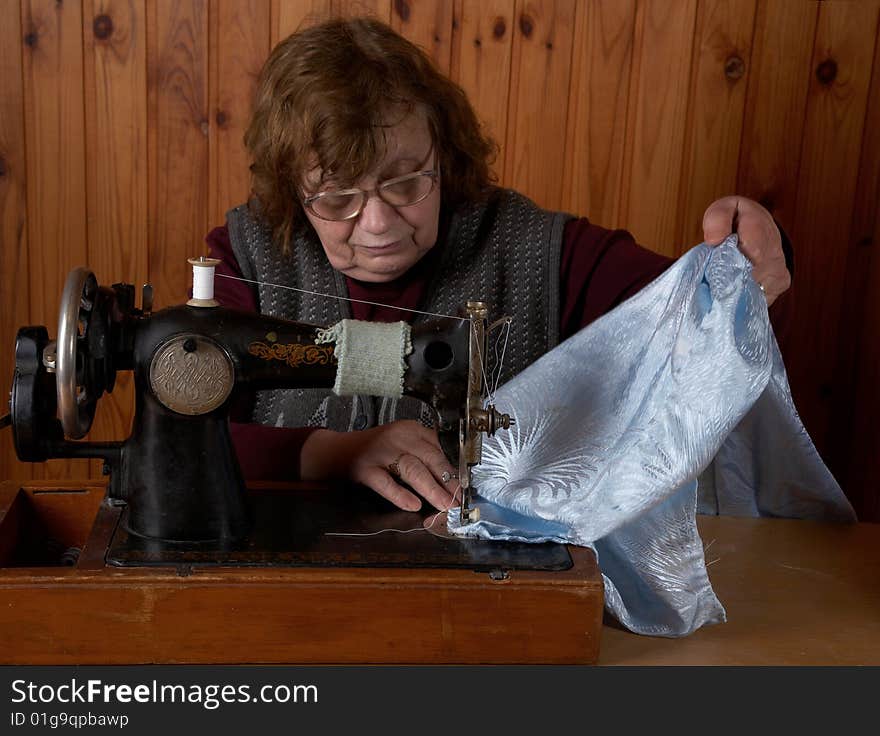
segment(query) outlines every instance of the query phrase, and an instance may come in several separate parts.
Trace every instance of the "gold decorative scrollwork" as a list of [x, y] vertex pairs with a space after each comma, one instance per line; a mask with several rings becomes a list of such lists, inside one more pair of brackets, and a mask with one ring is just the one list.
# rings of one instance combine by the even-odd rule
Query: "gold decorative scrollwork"
[[264, 342], [255, 341], [249, 344], [248, 353], [264, 360], [280, 360], [293, 367], [297, 367], [301, 365], [326, 365], [336, 361], [333, 352], [334, 348], [330, 345], [320, 346], [309, 344], [268, 344]]

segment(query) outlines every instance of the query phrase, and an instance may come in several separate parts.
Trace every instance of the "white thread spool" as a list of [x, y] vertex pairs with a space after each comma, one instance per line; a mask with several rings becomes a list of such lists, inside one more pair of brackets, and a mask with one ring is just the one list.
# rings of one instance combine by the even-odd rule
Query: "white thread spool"
[[193, 267], [193, 296], [186, 304], [190, 306], [203, 307], [215, 307], [220, 305], [214, 298], [214, 275], [216, 266], [220, 263], [220, 260], [201, 256], [197, 258], [191, 258], [187, 260]]

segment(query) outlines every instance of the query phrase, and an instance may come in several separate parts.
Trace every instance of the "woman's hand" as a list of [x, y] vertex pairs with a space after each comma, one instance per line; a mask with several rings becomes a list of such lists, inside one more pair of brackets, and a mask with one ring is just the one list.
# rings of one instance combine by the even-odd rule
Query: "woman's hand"
[[313, 432], [303, 445], [301, 453], [301, 476], [303, 480], [345, 479], [365, 485], [404, 510], [417, 511], [422, 506], [419, 497], [406, 488], [403, 483], [441, 511], [459, 505], [460, 495], [453, 497], [459, 488], [456, 472], [444, 455], [435, 432], [412, 420], [402, 420], [367, 430], [350, 432], [338, 432], [322, 429]]
[[753, 265], [752, 276], [762, 288], [769, 306], [790, 287], [791, 278], [785, 263], [780, 233], [770, 213], [757, 202], [743, 197], [729, 196], [714, 201], [705, 212], [703, 218], [704, 241], [710, 245], [720, 244], [728, 235], [735, 232], [739, 237], [739, 247]]

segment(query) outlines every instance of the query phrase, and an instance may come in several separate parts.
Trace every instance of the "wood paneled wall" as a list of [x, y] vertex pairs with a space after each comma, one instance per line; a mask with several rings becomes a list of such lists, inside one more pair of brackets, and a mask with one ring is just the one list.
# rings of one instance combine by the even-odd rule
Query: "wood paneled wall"
[[[26, 323], [46, 324], [54, 336], [61, 288], [69, 268], [88, 263], [102, 282], [153, 282], [157, 308], [182, 301], [188, 286], [187, 256], [204, 252], [203, 236], [248, 192], [247, 159], [241, 143], [256, 75], [271, 46], [306, 21], [335, 14], [375, 14], [424, 47], [439, 65], [462, 85], [502, 148], [496, 166], [501, 182], [519, 189], [546, 206], [585, 215], [604, 225], [628, 227], [647, 247], [676, 256], [701, 240], [701, 213], [715, 197], [736, 192], [762, 201], [788, 230], [796, 248], [796, 276], [785, 307], [793, 318], [781, 340], [796, 403], [815, 442], [864, 519], [880, 521], [880, 255], [880, 87], [879, 0], [335, 0], [0, 0], [0, 268], [0, 368], [11, 377], [15, 330]], [[125, 437], [132, 409], [131, 382], [126, 378], [100, 406], [92, 438]], [[16, 462], [6, 430], [0, 434], [0, 477], [83, 476], [98, 469], [61, 461], [35, 467]]]

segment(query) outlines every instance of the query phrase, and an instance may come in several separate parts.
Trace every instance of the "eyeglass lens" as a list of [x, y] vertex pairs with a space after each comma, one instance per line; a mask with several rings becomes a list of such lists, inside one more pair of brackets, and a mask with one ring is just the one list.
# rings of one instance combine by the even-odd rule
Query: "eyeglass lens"
[[[428, 196], [434, 187], [435, 177], [433, 172], [415, 172], [383, 182], [376, 190], [379, 197], [388, 204], [397, 207], [413, 205], [421, 201]], [[323, 193], [306, 204], [316, 216], [329, 220], [344, 220], [356, 216], [366, 204], [368, 193], [360, 190], [350, 190], [337, 193], [331, 192]]]

